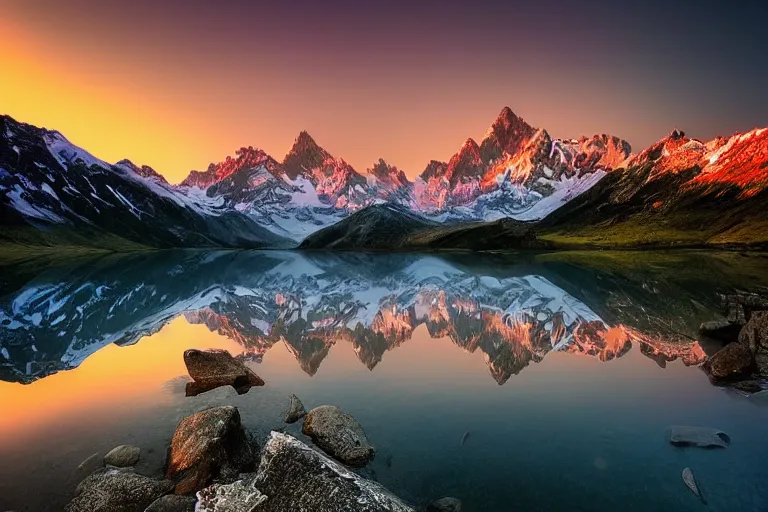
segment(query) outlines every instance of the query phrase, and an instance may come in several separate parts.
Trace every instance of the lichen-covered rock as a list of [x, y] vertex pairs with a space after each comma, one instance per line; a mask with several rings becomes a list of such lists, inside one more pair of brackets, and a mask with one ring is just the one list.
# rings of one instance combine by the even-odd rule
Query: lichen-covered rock
[[676, 425], [669, 428], [669, 440], [673, 445], [680, 446], [693, 446], [707, 448], [717, 447], [726, 448], [730, 443], [730, 437], [724, 432], [720, 430], [706, 427], [686, 426]]
[[755, 361], [753, 353], [747, 346], [741, 343], [730, 343], [707, 360], [702, 366], [704, 370], [710, 377], [714, 381], [722, 381], [751, 375], [755, 365]]
[[259, 512], [414, 512], [414, 510], [377, 483], [367, 480], [287, 434], [272, 432], [264, 448], [261, 462], [253, 486], [267, 496], [266, 501], [255, 510]]
[[300, 399], [293, 393], [290, 398], [290, 403], [288, 411], [286, 413], [285, 422], [291, 424], [289, 423], [294, 423], [303, 417], [307, 414], [304, 406]]
[[142, 512], [157, 499], [173, 490], [173, 483], [166, 480], [160, 481], [125, 470], [102, 468], [85, 478], [76, 489], [74, 497], [65, 508], [65, 512]]
[[262, 510], [259, 506], [267, 500], [267, 497], [254, 487], [254, 478], [252, 477], [246, 480], [239, 480], [230, 484], [215, 484], [202, 490], [197, 493], [198, 503], [197, 512], [237, 512]]
[[194, 382], [188, 383], [186, 388], [187, 396], [193, 396], [223, 386], [233, 386], [239, 394], [247, 393], [251, 387], [264, 385], [264, 381], [242, 362], [236, 359], [225, 350], [210, 350], [204, 351], [192, 349], [184, 352], [184, 361], [190, 376]]
[[254, 453], [247, 436], [242, 426], [239, 411], [234, 406], [221, 406], [202, 411], [183, 419], [174, 433], [169, 451], [169, 459], [166, 477], [176, 482], [175, 494], [191, 494], [208, 486], [214, 478], [234, 481], [239, 473], [254, 468]]
[[195, 512], [195, 501], [194, 497], [171, 494], [162, 497], [154, 501], [144, 512]]
[[120, 445], [108, 452], [104, 458], [104, 463], [107, 465], [122, 468], [135, 466], [139, 462], [141, 450], [138, 447], [129, 445]]
[[328, 454], [340, 461], [351, 466], [362, 467], [372, 460], [375, 454], [375, 450], [370, 444], [363, 429], [357, 421], [350, 415], [333, 406], [325, 405], [310, 410], [305, 419], [302, 430], [304, 434], [309, 436], [315, 444]]
[[427, 512], [461, 512], [462, 508], [462, 502], [456, 498], [450, 497], [445, 497], [434, 501], [427, 506]]

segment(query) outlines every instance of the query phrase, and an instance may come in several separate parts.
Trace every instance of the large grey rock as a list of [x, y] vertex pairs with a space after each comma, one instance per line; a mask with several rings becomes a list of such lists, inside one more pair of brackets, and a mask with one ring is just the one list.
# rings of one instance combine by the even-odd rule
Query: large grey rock
[[134, 466], [139, 462], [141, 450], [138, 447], [129, 445], [120, 445], [108, 452], [104, 458], [104, 463], [107, 465], [121, 468]]
[[702, 366], [704, 370], [713, 381], [725, 381], [751, 375], [755, 365], [755, 359], [752, 351], [745, 345], [741, 343], [730, 343], [707, 360]]
[[692, 446], [708, 448], [713, 447], [717, 447], [726, 448], [730, 443], [730, 437], [724, 432], [720, 430], [706, 427], [676, 425], [669, 428], [669, 440], [673, 445], [682, 446]]
[[187, 384], [186, 391], [187, 396], [193, 396], [223, 386], [233, 386], [239, 394], [247, 393], [251, 387], [264, 385], [264, 381], [242, 362], [236, 359], [225, 350], [214, 349], [205, 351], [191, 349], [184, 352], [184, 361], [190, 376], [194, 382]]
[[171, 494], [159, 498], [150, 505], [144, 512], [195, 512], [195, 501], [194, 497]]
[[287, 434], [272, 432], [263, 450], [262, 460], [252, 486], [268, 497], [256, 511], [261, 512], [413, 512], [413, 509], [383, 487], [350, 471], [338, 463]]
[[340, 461], [351, 466], [360, 467], [364, 466], [375, 456], [375, 450], [370, 444], [362, 427], [353, 417], [334, 406], [325, 405], [313, 409], [308, 413], [304, 421], [302, 430], [304, 434], [309, 436], [315, 444], [328, 454]]
[[266, 496], [253, 486], [254, 478], [252, 477], [246, 480], [239, 480], [231, 484], [215, 484], [197, 493], [198, 503], [197, 512], [232, 512], [253, 511], [262, 510], [259, 506], [267, 500]]
[[303, 417], [307, 414], [304, 406], [300, 399], [293, 393], [290, 398], [290, 403], [288, 411], [286, 412], [285, 423], [294, 423]]
[[456, 498], [450, 497], [445, 497], [434, 501], [427, 506], [427, 512], [461, 512], [462, 508], [462, 502]]
[[208, 486], [215, 476], [223, 480], [235, 481], [239, 473], [253, 468], [255, 462], [253, 450], [242, 426], [238, 408], [231, 406], [220, 406], [199, 412], [183, 419], [178, 426], [171, 441], [166, 477], [176, 482], [175, 494], [191, 494]]
[[77, 486], [74, 497], [65, 508], [65, 512], [142, 512], [157, 499], [173, 490], [173, 483], [165, 480], [161, 481], [146, 477], [126, 470], [102, 468], [87, 477]]

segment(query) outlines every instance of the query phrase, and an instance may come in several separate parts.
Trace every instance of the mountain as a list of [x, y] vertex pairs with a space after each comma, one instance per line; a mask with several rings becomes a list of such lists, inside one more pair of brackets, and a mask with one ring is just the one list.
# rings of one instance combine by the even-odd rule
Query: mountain
[[[284, 344], [304, 371], [313, 376], [335, 345], [349, 345], [363, 365], [373, 370], [389, 351], [407, 343], [422, 324], [433, 338], [442, 338], [467, 352], [482, 354], [491, 375], [500, 385], [529, 365], [541, 361], [551, 351], [578, 353], [606, 361], [624, 355], [632, 344], [641, 346], [644, 354], [660, 362], [681, 358], [686, 364], [698, 364], [705, 358], [700, 346], [689, 337], [696, 332], [699, 317], [710, 317], [719, 306], [716, 295], [703, 285], [714, 271], [681, 275], [678, 267], [669, 267], [669, 279], [659, 279], [658, 270], [669, 265], [658, 261], [653, 272], [641, 263], [636, 275], [592, 266], [589, 261], [538, 260], [532, 256], [475, 255], [429, 256], [409, 254], [311, 253], [271, 251], [156, 251], [80, 259], [70, 263], [41, 265], [40, 261], [3, 267], [0, 276], [0, 376], [1, 380], [27, 383], [59, 371], [75, 368], [93, 353], [110, 344], [127, 346], [154, 332], [181, 315], [237, 342], [249, 360], [260, 362], [275, 344]], [[716, 273], [725, 290], [743, 285], [732, 280], [734, 274]], [[435, 358], [443, 346], [435, 343]]]
[[366, 179], [342, 159], [335, 158], [319, 146], [306, 131], [302, 131], [295, 141], [291, 149], [283, 161], [283, 167], [288, 178], [295, 179], [300, 176], [305, 177], [313, 184], [319, 197], [338, 208], [359, 207], [359, 201], [365, 202], [367, 194], [365, 190]]
[[111, 166], [71, 143], [60, 133], [21, 123], [3, 115], [0, 119], [0, 212], [2, 216], [0, 239], [7, 243], [36, 246], [74, 245], [110, 249], [189, 247], [288, 247], [291, 242], [266, 229], [242, 213], [223, 207], [220, 201], [188, 195], [169, 184], [149, 167], [139, 167], [126, 160]]
[[356, 212], [335, 224], [320, 230], [307, 237], [300, 245], [299, 249], [371, 250], [384, 251], [452, 249], [457, 250], [495, 250], [544, 247], [537, 239], [532, 224], [506, 219], [490, 222], [439, 223], [414, 213], [407, 208], [390, 203], [370, 206]]
[[509, 249], [525, 247], [596, 246], [600, 247], [740, 245], [755, 248], [768, 247], [768, 222], [764, 205], [768, 180], [768, 131], [758, 130], [702, 142], [677, 131], [633, 156], [628, 142], [607, 133], [575, 139], [555, 139], [545, 129], [533, 127], [505, 106], [479, 143], [470, 137], [447, 162], [432, 160], [412, 182], [402, 170], [381, 159], [362, 174], [324, 149], [304, 130], [281, 162], [251, 145], [202, 171], [192, 171], [180, 185], [171, 185], [150, 167], [123, 160], [112, 166], [68, 142], [60, 133], [30, 126], [2, 116], [0, 154], [0, 239], [14, 244], [82, 246], [126, 251], [145, 247], [296, 247], [388, 249]]
[[619, 169], [610, 173], [587, 192], [554, 212], [541, 222], [539, 228], [544, 238], [563, 245], [638, 246], [648, 245], [683, 246], [727, 246], [732, 244], [757, 248], [768, 247], [768, 210], [764, 207], [768, 199], [768, 130], [762, 129], [705, 142], [686, 137], [684, 133], [676, 130], [644, 151], [626, 160]]
[[372, 195], [379, 199], [386, 201], [395, 201], [404, 204], [408, 204], [410, 200], [410, 195], [412, 184], [408, 179], [404, 172], [396, 167], [388, 164], [383, 159], [379, 159], [371, 168], [367, 170], [367, 185]]

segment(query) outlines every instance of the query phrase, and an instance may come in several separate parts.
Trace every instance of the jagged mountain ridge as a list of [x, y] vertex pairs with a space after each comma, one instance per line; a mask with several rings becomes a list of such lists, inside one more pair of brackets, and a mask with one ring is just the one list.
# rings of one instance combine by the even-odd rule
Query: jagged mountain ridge
[[290, 242], [259, 225], [251, 217], [224, 207], [222, 201], [171, 186], [151, 168], [137, 166], [126, 160], [111, 166], [71, 143], [60, 133], [20, 123], [7, 116], [0, 116], [0, 241], [27, 245], [83, 245], [105, 249], [227, 246], [234, 247], [288, 247]]
[[704, 142], [686, 137], [684, 133], [676, 130], [644, 151], [629, 158], [587, 192], [551, 214], [540, 223], [539, 229], [561, 244], [576, 243], [627, 246], [657, 245], [718, 246], [738, 245], [759, 248], [768, 247], [768, 208], [764, 207], [768, 199], [768, 129], [757, 129], [746, 133]]
[[[640, 225], [650, 216], [649, 228], [663, 233], [665, 224], [675, 224], [675, 244], [693, 240], [697, 243], [768, 242], [754, 233], [768, 227], [759, 199], [768, 182], [768, 134], [762, 129], [704, 143], [676, 132], [634, 156], [627, 142], [606, 134], [576, 139], [556, 139], [504, 108], [479, 144], [470, 138], [448, 162], [430, 161], [423, 173], [412, 181], [398, 168], [381, 159], [363, 174], [319, 146], [307, 132], [302, 132], [282, 162], [251, 146], [201, 172], [194, 171], [178, 186], [169, 185], [154, 169], [123, 160], [111, 166], [73, 145], [59, 133], [32, 127], [4, 117], [3, 127], [0, 166], [0, 207], [3, 213], [3, 239], [25, 244], [97, 246], [114, 249], [185, 246], [278, 247], [295, 246], [320, 230], [328, 228], [363, 208], [389, 203], [408, 210], [420, 218], [448, 226], [474, 222], [538, 222], [536, 230], [552, 240], [542, 245], [559, 245], [565, 233], [567, 244], [597, 241], [597, 245], [619, 246], [625, 243], [613, 233], [631, 217]], [[667, 221], [691, 205], [696, 222]], [[690, 233], [710, 224], [717, 227], [698, 239]], [[647, 232], [642, 240], [630, 237], [631, 244], [660, 242]], [[119, 213], [118, 218], [103, 214], [97, 203], [102, 200], [109, 213]], [[517, 230], [512, 229], [509, 247], [516, 247]], [[89, 192], [76, 198], [78, 186]], [[502, 240], [493, 248], [505, 248]], [[120, 184], [117, 191], [108, 181]], [[473, 244], [474, 249], [492, 248]]]
[[[315, 230], [328, 226], [357, 210], [383, 202], [393, 202], [439, 222], [496, 220], [508, 217], [536, 220], [589, 187], [617, 162], [629, 156], [629, 144], [615, 137], [597, 136], [577, 141], [553, 140], [545, 131], [533, 128], [506, 107], [489, 129], [481, 147], [470, 138], [447, 163], [431, 161], [422, 174], [411, 182], [403, 171], [381, 159], [362, 174], [321, 147], [306, 131], [302, 131], [281, 163], [266, 158], [263, 151], [250, 148], [239, 149], [235, 157], [210, 166], [206, 172], [193, 171], [181, 186], [204, 188], [207, 196], [217, 198], [250, 214], [265, 226], [298, 242]], [[250, 176], [262, 165], [279, 185], [281, 198], [272, 197], [265, 200], [251, 189], [247, 179], [235, 177], [239, 172]], [[214, 186], [224, 180], [240, 182], [239, 188]], [[305, 197], [296, 197], [281, 184], [297, 187]], [[533, 207], [543, 199], [547, 199], [540, 208]], [[277, 201], [282, 205], [278, 211], [273, 206]]]
[[[434, 338], [446, 337], [466, 351], [482, 353], [494, 378], [501, 384], [532, 362], [539, 362], [551, 350], [562, 350], [610, 359], [621, 356], [632, 343], [639, 343], [650, 354], [662, 354], [668, 361], [680, 356], [689, 365], [700, 361], [704, 354], [689, 339], [669, 330], [641, 330], [635, 320], [625, 325], [621, 318], [633, 318], [614, 306], [602, 314], [614, 317], [610, 324], [596, 310], [558, 285], [564, 278], [540, 265], [500, 266], [492, 261], [478, 265], [478, 257], [457, 260], [413, 255], [304, 255], [296, 252], [208, 251], [145, 253], [82, 261], [75, 267], [52, 268], [42, 272], [35, 268], [7, 268], [15, 276], [30, 276], [0, 291], [0, 373], [4, 380], [28, 382], [54, 372], [77, 367], [85, 358], [107, 344], [130, 345], [182, 314], [192, 323], [201, 323], [241, 344], [250, 358], [259, 361], [275, 343], [284, 343], [307, 373], [314, 374], [335, 343], [350, 343], [363, 364], [373, 369], [386, 352], [405, 343], [422, 324]], [[644, 277], [641, 283], [609, 282], [611, 287], [589, 300], [601, 308], [609, 307], [605, 297], [628, 290], [655, 297], [646, 287], [650, 281]], [[705, 296], [689, 294], [664, 283], [684, 304], [708, 302]], [[594, 271], [585, 271], [584, 278], [595, 280]], [[656, 314], [651, 302], [645, 313]]]

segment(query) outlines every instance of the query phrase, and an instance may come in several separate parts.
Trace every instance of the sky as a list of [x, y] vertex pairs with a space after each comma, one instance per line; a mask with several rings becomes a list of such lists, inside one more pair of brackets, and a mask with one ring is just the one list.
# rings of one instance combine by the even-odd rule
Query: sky
[[607, 133], [626, 138], [638, 151], [677, 127], [702, 140], [768, 125], [768, 68], [765, 64], [764, 7], [760, 1], [723, 2], [678, 0], [612, 1], [418, 0], [301, 0], [261, 1], [141, 0], [104, 2], [100, 0], [0, 0], [0, 111], [24, 122], [57, 130], [101, 159], [114, 162], [124, 158], [153, 167], [174, 183], [245, 146], [260, 147], [280, 161], [303, 129], [331, 154], [345, 159], [361, 173], [380, 157], [415, 177], [431, 159], [448, 160], [469, 136], [479, 140], [504, 106], [557, 138]]

